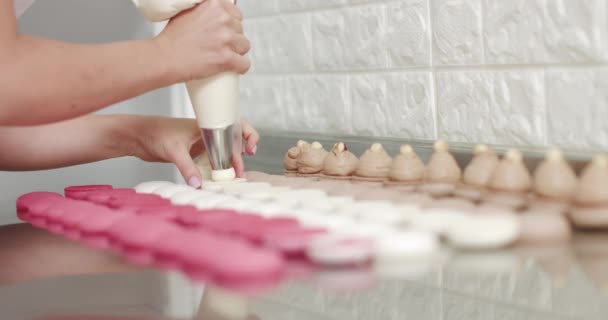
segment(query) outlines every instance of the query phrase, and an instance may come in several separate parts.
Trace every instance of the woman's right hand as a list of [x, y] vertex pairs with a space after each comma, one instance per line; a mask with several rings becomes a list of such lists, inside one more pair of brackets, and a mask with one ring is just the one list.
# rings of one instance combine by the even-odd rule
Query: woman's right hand
[[224, 0], [207, 0], [191, 9], [186, 10], [171, 19], [165, 29], [154, 39], [157, 43], [172, 74], [177, 77], [177, 82], [185, 82], [209, 77], [219, 73], [229, 71], [244, 74], [250, 67], [250, 61], [245, 55], [250, 49], [250, 43], [243, 32], [241, 11], [230, 1]]

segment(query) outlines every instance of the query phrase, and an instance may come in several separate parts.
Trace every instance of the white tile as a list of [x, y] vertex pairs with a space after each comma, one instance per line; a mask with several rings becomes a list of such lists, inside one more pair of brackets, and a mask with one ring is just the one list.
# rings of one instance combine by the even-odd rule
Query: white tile
[[348, 134], [352, 133], [351, 114], [348, 91], [348, 78], [344, 75], [320, 75], [316, 76], [296, 76], [288, 77], [284, 93], [284, 105], [286, 127], [293, 131], [314, 132], [328, 132], [333, 133]]
[[314, 45], [313, 48], [313, 58], [314, 64], [317, 70], [336, 70], [344, 68], [345, 44], [345, 28], [346, 24], [344, 12], [335, 10], [330, 11], [320, 12], [312, 14], [312, 37]]
[[245, 20], [243, 23], [244, 32], [250, 41], [251, 45], [251, 49], [248, 55], [251, 60], [251, 66], [250, 73], [261, 72], [268, 72], [274, 70], [273, 61], [273, 56], [272, 51], [268, 49], [276, 46], [276, 42], [270, 33], [273, 26], [272, 19], [266, 18], [261, 19]]
[[604, 148], [608, 147], [608, 95], [608, 68], [564, 69], [551, 70], [547, 72], [547, 118], [549, 143], [560, 146], [576, 148], [590, 148], [595, 147]]
[[483, 44], [482, 37], [482, 20], [481, 0], [439, 0], [431, 2], [433, 26], [433, 41], [434, 49], [433, 54], [434, 64], [441, 65], [481, 64], [483, 60], [482, 48]]
[[454, 141], [474, 143], [494, 143], [510, 145], [544, 145], [546, 136], [545, 117], [544, 79], [542, 71], [521, 71], [466, 71], [440, 72], [436, 74], [438, 100], [437, 105], [439, 137]]
[[258, 129], [264, 129], [285, 130], [287, 129], [284, 118], [284, 102], [283, 97], [285, 90], [285, 78], [281, 76], [246, 75], [241, 77], [240, 90], [240, 109], [243, 117], [247, 119]]
[[484, 7], [486, 11], [484, 27], [487, 63], [547, 63], [593, 61], [605, 59], [606, 19], [606, 11], [605, 0], [586, 0], [580, 1], [558, 0], [525, 0], [503, 1], [484, 0]]
[[353, 133], [362, 136], [377, 136], [386, 137], [388, 134], [388, 128], [389, 118], [386, 105], [387, 87], [386, 76], [378, 74], [361, 74], [350, 76], [350, 82], [351, 104], [353, 127]]
[[279, 10], [283, 12], [298, 11], [308, 10], [312, 9], [334, 7], [344, 5], [346, 2], [346, 0], [280, 0], [278, 4]]
[[388, 62], [390, 67], [425, 66], [430, 65], [430, 26], [427, 0], [407, 0], [388, 3], [386, 7], [386, 37], [385, 42], [388, 52]]
[[434, 139], [435, 126], [432, 105], [430, 72], [402, 72], [400, 73], [376, 74], [360, 74], [351, 76], [350, 88], [352, 108], [353, 129], [355, 134], [365, 136], [394, 137], [414, 139]]
[[245, 32], [252, 44], [250, 55], [252, 62], [252, 68], [251, 72], [272, 72], [307, 71], [312, 69], [312, 47], [310, 17], [307, 13], [289, 16], [268, 17], [246, 21], [244, 25]]
[[310, 15], [305, 14], [280, 17], [277, 19], [270, 34], [276, 41], [272, 52], [275, 71], [310, 71], [313, 67], [312, 49], [311, 20]]
[[237, 5], [241, 10], [245, 18], [250, 17], [275, 13], [277, 12], [277, 1], [285, 1], [283, 0], [238, 0]]
[[386, 30], [384, 4], [380, 3], [372, 6], [358, 6], [345, 10], [344, 39], [342, 44], [346, 53], [344, 57], [346, 67], [350, 69], [362, 69], [381, 68], [386, 67], [387, 61], [387, 44], [385, 41], [385, 36]]
[[410, 139], [426, 139], [430, 140], [435, 139], [435, 119], [432, 106], [431, 76], [430, 72], [405, 72], [392, 74], [386, 76], [387, 81], [386, 86], [387, 91], [386, 102], [386, 112], [388, 120], [387, 134], [392, 137]]

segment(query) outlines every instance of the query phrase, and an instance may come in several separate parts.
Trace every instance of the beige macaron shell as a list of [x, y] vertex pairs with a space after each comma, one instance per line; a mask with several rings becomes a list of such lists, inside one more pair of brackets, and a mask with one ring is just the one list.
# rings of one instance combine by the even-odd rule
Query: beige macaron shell
[[327, 156], [324, 161], [323, 170], [324, 175], [339, 176], [349, 176], [353, 174], [357, 168], [359, 161], [356, 156], [345, 148], [339, 148], [340, 144], [336, 144], [332, 150]]
[[598, 157], [591, 162], [582, 172], [575, 197], [576, 204], [587, 206], [602, 205], [608, 205], [608, 167], [603, 158]]
[[419, 181], [423, 179], [425, 171], [425, 166], [421, 159], [417, 155], [411, 148], [403, 148], [402, 152], [394, 158], [389, 172], [389, 178], [394, 181], [402, 181], [406, 182], [413, 181]]
[[561, 201], [569, 201], [573, 196], [576, 190], [578, 181], [574, 171], [565, 160], [561, 157], [561, 153], [557, 153], [557, 151], [551, 151], [545, 160], [541, 162], [534, 172], [534, 189], [535, 193], [541, 196], [557, 199]]
[[323, 168], [324, 161], [328, 154], [328, 152], [324, 149], [317, 142], [312, 144], [303, 146], [299, 155], [297, 158], [297, 167], [298, 173], [307, 174], [312, 174], [321, 172]]
[[287, 170], [293, 171], [297, 170], [297, 157], [299, 156], [300, 152], [300, 148], [298, 147], [293, 147], [291, 148], [290, 148], [286, 154], [285, 153], [283, 164], [284, 162], [284, 168]]
[[461, 178], [462, 171], [453, 156], [449, 152], [446, 144], [439, 140], [435, 145], [435, 150], [430, 159], [426, 169], [425, 175], [426, 181], [437, 182], [447, 182], [454, 183], [458, 182]]
[[391, 167], [392, 162], [392, 158], [388, 154], [382, 147], [378, 147], [379, 144], [374, 144], [370, 149], [366, 150], [360, 158], [355, 174], [356, 176], [366, 178], [384, 178], [388, 177], [389, 171]]
[[492, 151], [488, 149], [488, 150], [475, 155], [469, 164], [464, 170], [463, 179], [464, 183], [474, 186], [481, 187], [487, 186], [494, 171], [499, 162], [498, 156]]
[[517, 192], [525, 192], [529, 190], [532, 184], [532, 181], [530, 173], [521, 159], [516, 156], [510, 157], [507, 155], [498, 164], [490, 180], [489, 186], [493, 189], [500, 191]]
[[517, 243], [524, 244], [546, 244], [550, 245], [568, 242], [572, 236], [572, 231], [569, 223], [563, 215], [543, 212], [526, 211], [519, 216], [522, 229]]

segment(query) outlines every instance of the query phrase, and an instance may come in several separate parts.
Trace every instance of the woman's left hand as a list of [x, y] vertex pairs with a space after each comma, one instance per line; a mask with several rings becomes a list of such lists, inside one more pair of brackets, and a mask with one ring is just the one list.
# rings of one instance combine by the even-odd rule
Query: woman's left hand
[[[198, 188], [202, 186], [202, 178], [193, 158], [203, 153], [204, 149], [199, 128], [196, 121], [191, 119], [145, 116], [141, 116], [135, 128], [135, 142], [131, 147], [131, 154], [145, 161], [156, 162], [170, 162], [175, 164], [183, 177], [191, 187]], [[246, 121], [241, 121], [244, 150], [248, 155], [255, 155], [260, 137], [256, 130]], [[244, 165], [242, 155], [238, 154], [232, 162], [237, 176], [241, 178], [244, 174]]]

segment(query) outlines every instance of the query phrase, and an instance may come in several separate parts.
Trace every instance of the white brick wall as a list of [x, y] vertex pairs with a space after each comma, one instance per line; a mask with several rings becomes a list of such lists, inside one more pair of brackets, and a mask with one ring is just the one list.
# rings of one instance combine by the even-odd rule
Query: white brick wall
[[432, 140], [438, 138], [467, 143], [481, 142], [505, 145], [554, 145], [583, 149], [608, 148], [608, 47], [607, 0], [238, 0], [245, 15], [245, 30], [252, 41], [252, 71], [243, 78], [241, 104], [244, 113], [258, 128], [265, 129]]

